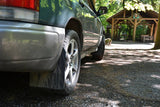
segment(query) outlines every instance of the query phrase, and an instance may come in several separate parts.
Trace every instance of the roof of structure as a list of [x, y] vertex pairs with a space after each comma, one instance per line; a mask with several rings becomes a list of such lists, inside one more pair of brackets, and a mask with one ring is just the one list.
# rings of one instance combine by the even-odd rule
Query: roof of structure
[[[112, 18], [123, 18], [124, 14], [125, 11], [125, 18], [127, 18], [131, 17], [132, 13], [133, 12], [130, 10], [123, 9], [125, 10], [122, 10], [114, 15], [108, 18], [107, 21], [110, 23], [112, 23]], [[158, 18], [158, 14], [159, 15], [157, 12], [151, 10], [149, 11], [144, 12], [142, 11], [137, 13], [139, 13], [141, 17], [146, 18]], [[135, 11], [136, 10], [133, 11], [134, 13]], [[149, 21], [148, 20], [148, 22], [149, 22]]]

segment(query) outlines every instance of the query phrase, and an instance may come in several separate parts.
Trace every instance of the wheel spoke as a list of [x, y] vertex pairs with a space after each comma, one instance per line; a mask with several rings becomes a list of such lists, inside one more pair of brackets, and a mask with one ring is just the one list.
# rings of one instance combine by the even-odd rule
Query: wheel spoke
[[70, 68], [71, 56], [67, 51], [66, 55], [66, 59], [67, 61], [66, 68], [67, 66], [65, 73], [65, 79], [67, 79], [67, 77], [69, 74]]
[[75, 57], [79, 56], [78, 55], [78, 49], [74, 49], [74, 52], [72, 56]]
[[72, 66], [69, 73], [69, 78], [72, 85], [73, 82], [73, 77]]
[[65, 79], [67, 79], [67, 77], [69, 74], [70, 70], [69, 65], [68, 65], [65, 72]]
[[69, 54], [73, 55], [74, 51], [75, 45], [74, 41], [71, 41], [71, 53]]
[[77, 64], [74, 64], [73, 67], [74, 72], [77, 72], [78, 66], [77, 68]]
[[75, 51], [73, 55], [72, 54], [72, 59], [73, 63], [76, 62], [77, 62], [78, 56], [78, 49], [75, 49]]
[[69, 64], [71, 57], [70, 52], [69, 54], [67, 51], [66, 55], [66, 59], [69, 61], [67, 61]]

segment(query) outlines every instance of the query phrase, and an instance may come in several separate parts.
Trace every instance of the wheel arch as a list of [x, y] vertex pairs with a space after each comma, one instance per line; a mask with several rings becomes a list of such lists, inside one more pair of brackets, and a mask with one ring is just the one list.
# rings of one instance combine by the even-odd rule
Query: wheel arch
[[82, 50], [83, 44], [83, 35], [82, 30], [83, 32], [82, 27], [82, 25], [80, 21], [79, 20], [75, 18], [71, 18], [66, 25], [65, 30], [67, 33], [67, 30], [72, 30], [76, 31], [78, 35], [80, 40], [81, 48]]

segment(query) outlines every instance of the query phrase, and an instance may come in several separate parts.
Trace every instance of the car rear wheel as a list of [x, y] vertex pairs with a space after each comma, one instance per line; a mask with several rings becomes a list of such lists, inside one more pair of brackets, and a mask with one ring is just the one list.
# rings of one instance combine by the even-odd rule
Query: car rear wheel
[[70, 29], [66, 35], [63, 45], [62, 51], [59, 59], [55, 68], [52, 72], [40, 72], [42, 73], [32, 72], [30, 74], [30, 86], [37, 87], [52, 89], [54, 89], [60, 94], [67, 95], [73, 92], [76, 86], [78, 79], [80, 71], [80, 65], [81, 61], [80, 56], [80, 41], [78, 35], [75, 31], [71, 30]]
[[71, 30], [67, 33], [67, 35], [65, 39], [64, 46], [64, 51], [66, 52], [61, 54], [65, 54], [65, 61], [64, 82], [65, 84], [64, 91], [67, 95], [68, 94], [73, 91], [75, 87], [78, 80], [80, 69], [80, 41], [78, 35], [75, 31]]

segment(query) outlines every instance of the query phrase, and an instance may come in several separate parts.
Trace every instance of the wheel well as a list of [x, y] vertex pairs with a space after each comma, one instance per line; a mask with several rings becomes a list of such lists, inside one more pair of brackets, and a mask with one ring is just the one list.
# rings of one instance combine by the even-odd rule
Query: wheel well
[[73, 18], [71, 19], [70, 19], [66, 26], [65, 30], [67, 31], [68, 30], [73, 30], [77, 32], [80, 40], [81, 46], [82, 49], [83, 45], [83, 37], [82, 30], [82, 26], [80, 21], [74, 18]]

